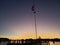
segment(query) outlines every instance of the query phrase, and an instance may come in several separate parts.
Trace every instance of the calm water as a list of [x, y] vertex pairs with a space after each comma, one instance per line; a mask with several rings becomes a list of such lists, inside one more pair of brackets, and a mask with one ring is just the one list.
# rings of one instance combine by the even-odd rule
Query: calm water
[[60, 42], [54, 42], [56, 43], [50, 42], [50, 45], [60, 45]]

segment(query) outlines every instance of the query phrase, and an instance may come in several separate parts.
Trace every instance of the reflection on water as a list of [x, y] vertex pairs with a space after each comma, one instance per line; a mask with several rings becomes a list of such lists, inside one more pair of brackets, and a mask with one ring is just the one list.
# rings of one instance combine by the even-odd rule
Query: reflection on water
[[48, 42], [51, 44], [49, 45], [54, 45], [54, 43], [52, 42]]
[[60, 45], [60, 42], [55, 42], [55, 45]]
[[56, 43], [50, 42], [50, 45], [60, 45], [60, 42], [54, 42]]

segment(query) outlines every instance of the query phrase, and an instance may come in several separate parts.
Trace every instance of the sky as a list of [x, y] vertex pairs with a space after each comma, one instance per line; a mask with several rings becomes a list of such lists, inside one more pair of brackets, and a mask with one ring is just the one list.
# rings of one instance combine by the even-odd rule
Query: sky
[[[40, 36], [42, 38], [60, 38], [60, 1], [58, 0], [0, 0], [0, 37], [4, 37], [12, 39], [22, 39], [31, 38], [35, 38], [35, 33], [34, 20], [34, 16], [35, 14], [36, 16], [36, 18], [37, 22], [36, 20], [37, 28], [38, 38]], [[35, 8], [36, 12], [37, 13], [33, 14], [32, 10], [31, 9], [31, 8], [34, 2], [35, 6]]]

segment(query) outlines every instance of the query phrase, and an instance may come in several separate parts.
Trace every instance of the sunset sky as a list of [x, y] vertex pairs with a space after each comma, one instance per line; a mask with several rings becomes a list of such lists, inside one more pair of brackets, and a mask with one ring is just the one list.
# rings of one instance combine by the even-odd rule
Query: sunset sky
[[37, 22], [37, 26], [38, 38], [40, 36], [42, 38], [60, 38], [60, 1], [58, 0], [0, 0], [0, 37], [4, 37], [14, 39], [22, 39], [31, 38], [35, 38], [35, 34], [34, 23], [34, 16], [32, 15], [34, 15], [31, 9], [31, 8], [33, 4], [34, 2], [35, 4], [36, 10], [35, 8], [36, 12], [36, 15], [35, 13], [37, 20], [36, 18]]

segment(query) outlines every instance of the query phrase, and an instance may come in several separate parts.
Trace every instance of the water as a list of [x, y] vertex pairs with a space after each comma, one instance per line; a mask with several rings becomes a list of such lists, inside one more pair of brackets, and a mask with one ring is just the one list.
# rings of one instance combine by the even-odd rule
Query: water
[[56, 43], [50, 42], [50, 45], [60, 45], [60, 42], [54, 42]]
[[56, 42], [55, 45], [60, 45], [60, 42]]

